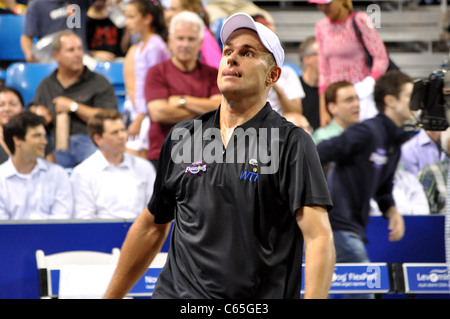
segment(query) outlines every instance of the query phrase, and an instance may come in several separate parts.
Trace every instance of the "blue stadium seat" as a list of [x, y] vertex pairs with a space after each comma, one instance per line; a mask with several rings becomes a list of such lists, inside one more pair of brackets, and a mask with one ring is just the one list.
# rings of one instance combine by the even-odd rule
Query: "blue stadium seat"
[[123, 110], [123, 106], [125, 99], [126, 92], [124, 83], [123, 70], [123, 62], [98, 62], [94, 70], [96, 72], [106, 77], [113, 86], [115, 91], [118, 103], [118, 108], [121, 113]]
[[5, 61], [24, 61], [25, 57], [21, 49], [20, 44], [20, 38], [24, 30], [25, 22], [25, 15], [1, 14], [0, 17], [0, 41], [1, 45], [0, 54], [0, 60]]
[[7, 71], [5, 84], [18, 90], [22, 94], [24, 101], [26, 107], [35, 95], [35, 92], [42, 79], [49, 75], [57, 68], [57, 64], [55, 63], [46, 64], [34, 63], [17, 62], [12, 64], [8, 67]]

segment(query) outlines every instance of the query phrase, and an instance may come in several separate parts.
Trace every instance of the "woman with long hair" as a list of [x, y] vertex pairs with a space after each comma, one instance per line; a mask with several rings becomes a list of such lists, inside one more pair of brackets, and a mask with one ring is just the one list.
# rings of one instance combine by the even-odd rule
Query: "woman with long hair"
[[127, 145], [127, 151], [133, 154], [146, 158], [146, 154], [148, 147], [148, 132], [150, 123], [144, 93], [145, 76], [149, 68], [170, 58], [170, 55], [166, 44], [168, 33], [164, 18], [163, 9], [159, 1], [139, 0], [130, 0], [125, 7], [126, 26], [131, 35], [139, 36], [139, 41], [135, 44], [131, 46], [126, 55], [124, 63], [124, 77], [126, 93], [126, 100], [124, 106], [125, 119], [129, 124], [128, 128], [129, 138]]

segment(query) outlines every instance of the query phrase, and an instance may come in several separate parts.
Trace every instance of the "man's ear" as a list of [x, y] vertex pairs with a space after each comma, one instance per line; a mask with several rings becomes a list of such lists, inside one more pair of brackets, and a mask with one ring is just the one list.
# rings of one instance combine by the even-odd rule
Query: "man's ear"
[[13, 141], [14, 145], [15, 145], [15, 149], [16, 149], [20, 146], [23, 141], [23, 140], [16, 136], [14, 136], [12, 137]]
[[100, 134], [94, 134], [92, 137], [94, 144], [98, 146], [99, 145], [101, 144], [98, 144], [102, 142], [101, 141], [102, 138]]
[[329, 102], [327, 106], [327, 109], [331, 116], [335, 116], [336, 106], [337, 104], [333, 102]]
[[397, 98], [395, 96], [391, 95], [385, 95], [383, 99], [384, 103], [386, 107], [386, 108], [391, 107], [395, 105], [397, 101]]
[[269, 85], [273, 85], [277, 82], [281, 75], [282, 70], [281, 69], [279, 66], [273, 66], [269, 72], [269, 73], [266, 80], [266, 84]]

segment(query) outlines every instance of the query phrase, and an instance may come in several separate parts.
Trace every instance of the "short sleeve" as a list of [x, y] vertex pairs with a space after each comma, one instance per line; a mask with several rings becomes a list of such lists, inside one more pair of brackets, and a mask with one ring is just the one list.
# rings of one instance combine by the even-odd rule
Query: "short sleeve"
[[155, 223], [160, 224], [167, 223], [174, 219], [176, 204], [176, 200], [174, 192], [167, 187], [166, 181], [173, 167], [173, 163], [171, 160], [171, 141], [170, 139], [171, 133], [169, 133], [161, 149], [156, 175], [153, 194], [148, 204], [147, 209], [155, 216]]
[[311, 137], [306, 132], [296, 128], [290, 135], [285, 151], [281, 154], [282, 158], [280, 168], [280, 184], [282, 191], [286, 191], [289, 195], [289, 205], [291, 213], [295, 214], [298, 209], [305, 206], [324, 206], [330, 211], [332, 207], [332, 203], [327, 184], [317, 151], [316, 147]]

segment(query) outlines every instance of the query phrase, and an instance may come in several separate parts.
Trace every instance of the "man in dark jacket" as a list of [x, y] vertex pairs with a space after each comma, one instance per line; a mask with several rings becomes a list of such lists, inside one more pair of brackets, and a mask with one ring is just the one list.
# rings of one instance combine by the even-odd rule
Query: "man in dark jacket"
[[370, 199], [374, 198], [378, 204], [383, 216], [389, 220], [389, 241], [399, 241], [404, 235], [404, 221], [397, 209], [392, 195], [393, 179], [401, 153], [401, 144], [407, 139], [407, 135], [401, 128], [404, 122], [413, 119], [413, 115], [409, 109], [410, 99], [413, 87], [412, 79], [402, 72], [396, 71], [387, 73], [378, 80], [375, 86], [374, 97], [379, 114], [375, 117], [354, 125], [350, 127], [339, 136], [319, 143], [317, 147], [322, 164], [333, 162], [332, 166], [327, 175], [327, 179], [334, 206], [330, 214], [330, 220], [333, 230], [336, 248], [336, 262], [369, 262], [365, 246], [366, 238], [366, 226], [369, 218], [370, 206]]

